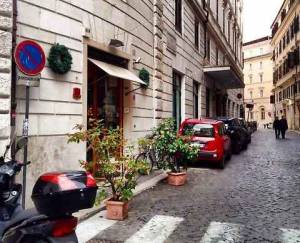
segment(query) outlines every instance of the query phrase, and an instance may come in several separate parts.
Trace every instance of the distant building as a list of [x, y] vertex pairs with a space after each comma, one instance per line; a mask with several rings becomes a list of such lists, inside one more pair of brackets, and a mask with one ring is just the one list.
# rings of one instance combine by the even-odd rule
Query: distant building
[[272, 122], [274, 118], [274, 107], [270, 101], [270, 96], [272, 95], [273, 83], [273, 67], [271, 45], [270, 46], [271, 38], [269, 37], [264, 37], [259, 39], [248, 42], [243, 44], [244, 59], [244, 63], [245, 97], [245, 103], [254, 104], [254, 108], [250, 112], [247, 108], [246, 113], [246, 118], [252, 121], [257, 121], [260, 126]]
[[272, 25], [272, 33], [273, 37], [271, 43], [273, 52], [274, 70], [275, 99], [276, 105], [275, 105], [277, 117], [286, 116], [288, 121], [289, 127], [293, 129], [299, 129], [300, 125], [300, 85], [299, 50], [300, 34], [299, 30], [300, 22], [300, 0], [285, 0]]

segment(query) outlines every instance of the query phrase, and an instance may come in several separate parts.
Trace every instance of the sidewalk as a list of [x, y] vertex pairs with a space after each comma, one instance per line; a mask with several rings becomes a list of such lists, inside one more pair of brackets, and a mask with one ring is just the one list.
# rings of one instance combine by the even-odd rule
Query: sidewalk
[[298, 130], [290, 130], [290, 132], [292, 132], [296, 133], [300, 135], [300, 131]]
[[[134, 192], [134, 196], [135, 196], [146, 190], [147, 190], [157, 185], [160, 181], [164, 180], [167, 176], [166, 172], [159, 170], [161, 171], [154, 171], [149, 175], [143, 176], [139, 178], [137, 187], [135, 188]], [[89, 209], [82, 210], [74, 214], [74, 216], [78, 218], [79, 222], [86, 220], [86, 219], [91, 217], [101, 211], [105, 209], [105, 199], [100, 205]]]

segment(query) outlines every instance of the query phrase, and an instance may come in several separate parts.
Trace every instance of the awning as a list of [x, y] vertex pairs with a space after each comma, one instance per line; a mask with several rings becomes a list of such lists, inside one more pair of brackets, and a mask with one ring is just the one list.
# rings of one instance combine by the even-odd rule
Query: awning
[[114, 77], [126, 80], [128, 80], [141, 84], [145, 85], [147, 84], [143, 81], [133, 73], [126, 69], [121, 67], [117, 66], [104, 62], [90, 58], [87, 59], [90, 61], [98, 67], [109, 75]]
[[237, 76], [230, 66], [223, 66], [219, 67], [204, 67], [203, 72], [211, 78], [223, 88], [228, 89], [233, 89], [242, 88], [246, 87], [242, 79]]

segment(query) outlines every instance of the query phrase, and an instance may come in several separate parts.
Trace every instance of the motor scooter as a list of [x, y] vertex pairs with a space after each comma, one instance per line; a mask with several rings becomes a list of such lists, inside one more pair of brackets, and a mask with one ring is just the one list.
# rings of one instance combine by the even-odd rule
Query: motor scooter
[[[11, 144], [6, 147], [3, 157], [0, 157], [0, 243], [78, 243], [75, 231], [78, 219], [71, 214], [82, 209], [93, 207], [97, 191], [97, 187], [95, 179], [88, 173], [84, 171], [68, 171], [47, 173], [40, 176], [33, 189], [32, 198], [36, 208], [26, 210], [22, 208], [20, 199], [22, 195], [22, 185], [15, 182], [16, 175], [21, 171], [25, 164], [17, 161], [5, 158], [11, 146]], [[21, 138], [16, 144], [16, 151], [21, 150], [28, 139]]]

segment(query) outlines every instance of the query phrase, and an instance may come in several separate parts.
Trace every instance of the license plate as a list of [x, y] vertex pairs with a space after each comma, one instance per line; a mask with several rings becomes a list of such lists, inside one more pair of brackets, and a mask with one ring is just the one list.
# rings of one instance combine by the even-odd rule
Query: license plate
[[193, 143], [192, 142], [191, 146], [199, 148], [204, 148], [205, 146], [205, 144]]

